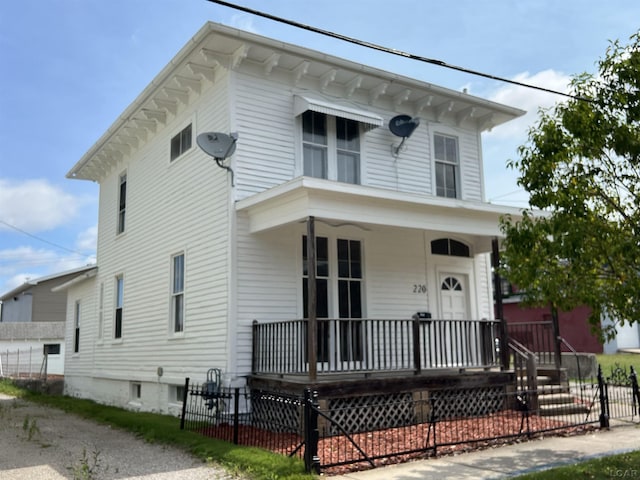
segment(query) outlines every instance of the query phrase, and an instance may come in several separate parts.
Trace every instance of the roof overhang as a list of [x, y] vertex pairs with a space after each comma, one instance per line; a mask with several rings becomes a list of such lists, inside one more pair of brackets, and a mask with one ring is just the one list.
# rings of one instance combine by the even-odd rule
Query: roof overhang
[[225, 76], [221, 71], [242, 70], [267, 77], [277, 74], [284, 81], [288, 81], [292, 91], [301, 91], [303, 80], [320, 87], [318, 91], [332, 99], [327, 101], [302, 94], [299, 103], [309, 109], [336, 113], [347, 118], [355, 117], [368, 126], [381, 126], [380, 118], [374, 114], [360, 110], [352, 105], [392, 105], [395, 111], [409, 112], [426, 120], [441, 121], [446, 120], [459, 125], [470, 121], [481, 132], [523, 115], [524, 111], [461, 92], [382, 70], [306, 48], [215, 23], [207, 22], [149, 84], [100, 138], [67, 173], [68, 178], [99, 181], [126, 159], [137, 152], [166, 126], [179, 110], [194, 104], [205, 90]]
[[67, 290], [71, 287], [75, 285], [83, 282], [87, 280], [96, 276], [98, 271], [98, 267], [93, 267], [93, 268], [80, 275], [77, 276], [62, 284], [52, 288], [52, 292], [58, 292]]
[[257, 233], [305, 221], [310, 216], [337, 223], [352, 223], [367, 227], [382, 227], [415, 229], [440, 232], [444, 234], [473, 236], [485, 248], [489, 248], [491, 238], [503, 236], [499, 226], [500, 218], [506, 214], [517, 220], [522, 216], [522, 209], [506, 206], [398, 192], [307, 177], [299, 177], [289, 182], [236, 202], [236, 211], [248, 213], [251, 233]]

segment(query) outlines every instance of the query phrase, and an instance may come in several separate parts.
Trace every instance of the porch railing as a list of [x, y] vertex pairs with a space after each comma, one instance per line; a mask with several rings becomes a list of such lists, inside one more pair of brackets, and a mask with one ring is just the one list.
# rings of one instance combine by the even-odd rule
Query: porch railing
[[515, 340], [536, 354], [539, 365], [556, 365], [556, 339], [554, 335], [553, 325], [551, 321], [538, 321], [536, 322], [516, 322], [507, 324], [509, 338]]
[[[413, 371], [417, 373], [425, 369], [465, 368], [488, 368], [500, 366], [496, 350], [496, 341], [500, 321], [494, 320], [380, 319], [317, 319], [317, 368], [319, 374], [329, 374], [359, 372]], [[308, 373], [307, 342], [307, 320], [291, 320], [285, 321], [253, 324], [253, 357], [252, 370], [254, 374], [265, 374], [292, 375]]]

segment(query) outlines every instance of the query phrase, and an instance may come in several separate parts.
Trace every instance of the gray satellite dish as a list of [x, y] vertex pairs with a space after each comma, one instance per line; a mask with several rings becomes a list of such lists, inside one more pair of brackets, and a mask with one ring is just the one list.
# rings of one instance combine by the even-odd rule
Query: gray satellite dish
[[230, 172], [231, 174], [231, 183], [234, 187], [234, 171], [228, 166], [221, 163], [235, 152], [238, 135], [235, 132], [229, 135], [217, 132], [206, 132], [199, 134], [196, 138], [196, 143], [203, 151], [214, 158], [218, 166]]
[[206, 132], [198, 135], [196, 141], [199, 147], [206, 153], [218, 160], [224, 160], [235, 152], [237, 136], [232, 136], [216, 132]]
[[416, 117], [413, 118], [407, 115], [398, 115], [389, 120], [389, 130], [395, 135], [402, 138], [401, 143], [396, 147], [392, 146], [392, 154], [396, 157], [398, 156], [399, 152], [407, 138], [411, 136], [420, 123], [420, 118]]

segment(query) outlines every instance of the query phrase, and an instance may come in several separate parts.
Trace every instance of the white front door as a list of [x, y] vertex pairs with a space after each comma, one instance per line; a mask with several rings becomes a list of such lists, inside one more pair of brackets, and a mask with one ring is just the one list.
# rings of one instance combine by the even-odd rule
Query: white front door
[[460, 367], [465, 365], [465, 361], [468, 357], [468, 340], [464, 326], [464, 322], [457, 322], [457, 320], [468, 320], [467, 281], [467, 276], [463, 274], [444, 272], [439, 276], [439, 284], [441, 311], [441, 320], [453, 320], [453, 322], [443, 322], [438, 329], [436, 343], [438, 351], [438, 366]]

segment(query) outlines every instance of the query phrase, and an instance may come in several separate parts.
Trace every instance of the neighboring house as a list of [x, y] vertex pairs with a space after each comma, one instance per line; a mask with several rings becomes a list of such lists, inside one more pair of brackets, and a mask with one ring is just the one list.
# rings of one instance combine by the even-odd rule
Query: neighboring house
[[45, 344], [50, 353], [48, 361], [47, 372], [53, 374], [64, 374], [64, 342], [67, 296], [65, 291], [54, 291], [58, 287], [79, 276], [95, 270], [95, 266], [87, 266], [28, 281], [0, 297], [1, 304], [0, 317], [0, 352], [4, 361], [3, 373], [12, 372], [20, 365], [20, 370], [38, 370], [42, 361]]
[[[559, 332], [563, 339], [577, 352], [593, 353], [597, 354], [602, 353], [611, 354], [627, 350], [640, 350], [640, 323], [636, 322], [615, 325], [616, 331], [614, 338], [603, 343], [589, 320], [591, 309], [586, 306], [580, 306], [568, 312], [559, 311]], [[504, 294], [503, 303], [504, 318], [510, 330], [522, 329], [523, 325], [532, 323], [549, 325], [551, 321], [551, 312], [549, 308], [522, 306], [522, 297], [515, 288], [504, 282], [503, 287]], [[601, 316], [601, 325], [605, 327], [613, 323], [605, 314]], [[564, 351], [570, 350], [565, 343]]]
[[[577, 352], [588, 353], [603, 353], [603, 346], [597, 334], [593, 332], [589, 317], [592, 310], [584, 305], [567, 312], [559, 311], [558, 316], [559, 332], [564, 341], [562, 349], [567, 352], [573, 349]], [[525, 325], [536, 324], [543, 328], [551, 328], [552, 317], [550, 308], [522, 306], [522, 296], [516, 292], [503, 298], [503, 316], [511, 332], [523, 331]]]
[[[403, 76], [217, 24], [207, 22], [70, 171], [67, 177], [100, 183], [97, 275], [68, 287], [65, 380], [66, 393], [145, 410], [178, 412], [185, 376], [202, 382], [209, 368], [221, 368], [225, 384], [295, 391], [309, 384], [335, 393], [360, 395], [425, 387], [430, 381], [462, 386], [494, 374], [493, 384], [511, 382], [514, 375], [501, 371], [494, 347], [499, 324], [493, 318], [490, 254], [501, 214], [519, 215], [519, 210], [485, 202], [481, 133], [524, 114], [521, 110]], [[196, 146], [196, 136], [204, 132], [237, 133], [235, 152], [225, 161], [223, 153], [216, 161]], [[404, 143], [387, 128], [394, 117], [398, 126], [419, 116], [422, 123]], [[415, 375], [438, 370], [440, 375]]]

